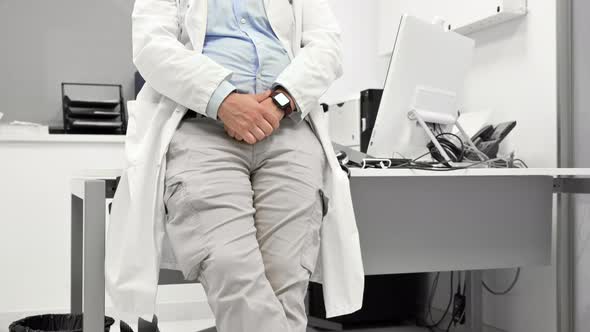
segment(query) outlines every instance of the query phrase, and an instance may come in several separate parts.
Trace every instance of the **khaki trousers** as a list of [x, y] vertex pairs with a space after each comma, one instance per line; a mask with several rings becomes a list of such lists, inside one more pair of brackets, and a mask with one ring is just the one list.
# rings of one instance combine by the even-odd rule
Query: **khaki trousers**
[[166, 229], [178, 262], [187, 278], [200, 280], [205, 290], [219, 332], [304, 332], [307, 322], [304, 301], [309, 280], [318, 259], [321, 223], [325, 204], [322, 189], [322, 176], [325, 165], [325, 155], [319, 142], [306, 120], [296, 125], [291, 119], [284, 119], [279, 129], [269, 137], [254, 145], [239, 142], [227, 136], [221, 123], [207, 118], [183, 120], [172, 141], [167, 156], [165, 203], [168, 215]]

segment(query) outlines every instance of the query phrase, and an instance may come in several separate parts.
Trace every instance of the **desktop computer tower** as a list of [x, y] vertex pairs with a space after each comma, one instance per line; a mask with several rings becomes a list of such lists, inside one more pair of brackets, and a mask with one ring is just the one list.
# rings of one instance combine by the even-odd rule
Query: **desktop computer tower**
[[367, 153], [368, 146], [371, 139], [372, 132], [374, 127], [379, 107], [383, 92], [383, 89], [369, 89], [361, 92], [360, 106], [361, 110], [361, 120], [360, 118], [361, 136], [360, 141], [361, 152]]
[[[327, 321], [342, 324], [345, 329], [350, 328], [385, 326], [397, 326], [409, 322], [413, 323], [422, 316], [426, 298], [428, 274], [424, 273], [412, 274], [378, 275], [365, 277], [365, 288], [362, 309], [352, 314], [331, 318]], [[310, 283], [308, 291], [308, 313], [310, 317], [325, 319], [325, 310], [322, 289], [322, 285], [317, 283]]]
[[382, 89], [369, 89], [361, 92], [359, 97], [330, 105], [324, 104], [324, 111], [328, 113], [330, 128], [330, 134], [332, 141], [346, 147], [366, 153], [370, 142], [372, 133], [375, 123], [383, 91]]
[[145, 83], [145, 81], [144, 79], [139, 72], [135, 72], [134, 79], [135, 96], [136, 98], [142, 88]]

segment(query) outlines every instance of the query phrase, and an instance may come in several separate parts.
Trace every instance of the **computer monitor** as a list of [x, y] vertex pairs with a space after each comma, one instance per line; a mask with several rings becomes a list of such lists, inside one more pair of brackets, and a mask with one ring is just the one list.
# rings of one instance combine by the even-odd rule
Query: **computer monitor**
[[421, 122], [436, 123], [443, 125], [453, 125], [457, 121], [465, 78], [472, 62], [474, 44], [473, 40], [453, 32], [445, 31], [441, 26], [422, 21], [414, 17], [404, 15], [400, 23], [380, 105], [367, 153], [373, 157], [384, 158], [402, 158], [415, 159], [428, 151], [426, 146], [431, 139], [424, 127], [420, 125], [416, 115], [420, 115]]

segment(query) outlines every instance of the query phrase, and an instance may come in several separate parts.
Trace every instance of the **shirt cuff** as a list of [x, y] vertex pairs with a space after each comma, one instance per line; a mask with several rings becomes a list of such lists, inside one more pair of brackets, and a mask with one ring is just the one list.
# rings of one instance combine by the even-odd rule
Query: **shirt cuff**
[[225, 79], [217, 88], [212, 95], [209, 101], [206, 109], [206, 113], [207, 117], [217, 120], [218, 118], [218, 112], [221, 105], [226, 98], [232, 93], [236, 91], [235, 86], [230, 83]]

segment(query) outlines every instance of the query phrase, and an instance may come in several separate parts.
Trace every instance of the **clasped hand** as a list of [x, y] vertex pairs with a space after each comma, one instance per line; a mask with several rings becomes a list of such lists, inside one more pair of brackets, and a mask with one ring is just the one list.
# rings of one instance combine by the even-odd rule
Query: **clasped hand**
[[254, 144], [266, 138], [279, 128], [280, 122], [284, 116], [284, 112], [277, 107], [270, 96], [272, 91], [267, 91], [258, 95], [233, 93], [228, 96], [221, 105], [218, 112], [218, 117], [223, 123], [227, 134], [239, 141], [244, 141], [249, 144]]

